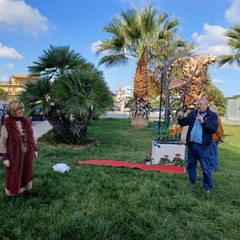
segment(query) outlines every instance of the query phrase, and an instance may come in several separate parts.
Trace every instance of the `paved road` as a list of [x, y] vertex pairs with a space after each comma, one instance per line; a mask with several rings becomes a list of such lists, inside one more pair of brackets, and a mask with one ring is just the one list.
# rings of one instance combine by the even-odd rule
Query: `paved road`
[[[128, 111], [124, 112], [120, 111], [109, 111], [104, 115], [101, 117], [106, 118], [129, 118], [130, 114]], [[157, 111], [156, 113], [154, 112], [155, 113], [152, 112], [149, 117], [149, 119], [156, 120], [158, 120], [159, 116], [159, 114]]]
[[52, 129], [52, 127], [47, 120], [43, 121], [34, 121], [32, 122], [32, 126], [34, 133], [35, 138], [37, 139], [47, 132], [51, 129]]
[[108, 111], [106, 114], [101, 116], [103, 118], [129, 118], [129, 112], [125, 111], [127, 112], [117, 111]]

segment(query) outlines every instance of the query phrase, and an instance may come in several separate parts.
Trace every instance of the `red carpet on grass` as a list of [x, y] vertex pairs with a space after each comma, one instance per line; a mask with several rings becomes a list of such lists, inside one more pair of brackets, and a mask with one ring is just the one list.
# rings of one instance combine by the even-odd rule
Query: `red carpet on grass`
[[153, 165], [139, 164], [135, 164], [127, 162], [112, 160], [86, 160], [82, 161], [78, 161], [77, 164], [85, 165], [83, 164], [92, 165], [110, 166], [115, 167], [123, 167], [135, 169], [139, 169], [145, 171], [156, 171], [174, 174], [184, 174], [185, 172], [185, 171], [184, 167], [175, 166], [161, 165]]

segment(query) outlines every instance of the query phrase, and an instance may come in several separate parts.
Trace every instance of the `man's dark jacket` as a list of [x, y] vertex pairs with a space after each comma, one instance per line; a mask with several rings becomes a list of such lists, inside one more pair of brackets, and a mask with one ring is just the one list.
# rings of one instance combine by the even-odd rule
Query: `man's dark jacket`
[[[208, 108], [204, 117], [204, 121], [202, 124], [202, 145], [208, 147], [206, 146], [210, 146], [212, 141], [212, 134], [213, 134], [217, 131], [218, 125], [218, 121], [217, 114], [209, 110], [209, 108]], [[178, 119], [178, 122], [180, 126], [185, 126], [189, 125], [189, 128], [187, 134], [186, 141], [188, 145], [190, 141], [190, 134], [195, 122], [197, 114], [198, 114], [198, 110], [193, 110], [195, 111], [190, 112], [187, 116], [182, 119]]]

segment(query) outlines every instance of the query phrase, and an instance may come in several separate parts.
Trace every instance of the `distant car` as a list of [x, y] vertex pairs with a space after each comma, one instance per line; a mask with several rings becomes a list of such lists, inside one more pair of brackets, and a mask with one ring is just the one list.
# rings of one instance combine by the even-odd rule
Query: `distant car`
[[1, 124], [0, 125], [2, 126], [4, 122], [5, 116], [6, 114], [7, 116], [7, 107], [8, 103], [6, 102], [4, 102], [0, 104], [0, 122]]
[[[158, 119], [160, 114], [160, 108], [155, 108], [151, 110], [150, 113], [149, 118], [153, 118]], [[165, 111], [166, 110], [162, 108], [161, 111], [161, 118], [164, 118]]]
[[36, 107], [36, 108], [33, 114], [29, 116], [31, 117], [28, 117], [32, 120], [30, 121], [42, 121], [46, 120], [46, 118], [43, 112], [42, 112], [40, 107]]

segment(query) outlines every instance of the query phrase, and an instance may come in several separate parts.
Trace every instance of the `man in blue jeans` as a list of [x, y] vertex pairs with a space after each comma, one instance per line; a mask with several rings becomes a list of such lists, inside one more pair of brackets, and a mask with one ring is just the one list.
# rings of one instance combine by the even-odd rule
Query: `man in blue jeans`
[[217, 131], [218, 125], [218, 119], [216, 113], [209, 110], [208, 103], [207, 99], [203, 98], [197, 101], [197, 109], [190, 112], [185, 118], [182, 111], [178, 113], [178, 122], [180, 126], [189, 126], [187, 134], [186, 140], [188, 147], [188, 163], [187, 170], [190, 180], [191, 184], [196, 184], [197, 178], [197, 161], [199, 160], [202, 169], [203, 175], [203, 183], [204, 187], [207, 192], [211, 192], [213, 188], [212, 174], [212, 170], [210, 162], [211, 160], [211, 151], [212, 135]]

